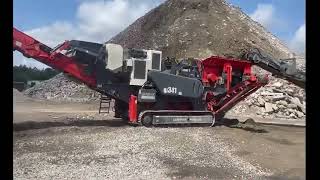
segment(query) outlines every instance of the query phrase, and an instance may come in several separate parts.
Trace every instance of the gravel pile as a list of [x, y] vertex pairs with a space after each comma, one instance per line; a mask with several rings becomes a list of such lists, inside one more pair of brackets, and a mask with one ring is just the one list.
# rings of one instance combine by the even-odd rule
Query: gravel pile
[[32, 101], [32, 99], [26, 96], [21, 92], [14, 88], [13, 89], [13, 102], [16, 103], [14, 102], [19, 102]]
[[13, 98], [18, 99], [20, 99], [23, 100], [27, 98], [22, 94], [24, 93], [19, 92], [17, 89], [13, 88]]
[[299, 119], [305, 119], [306, 109], [306, 95], [304, 90], [284, 80], [277, 79], [271, 76], [270, 83], [249, 96], [243, 101], [237, 104], [229, 113], [234, 115], [241, 114], [249, 114], [256, 115], [261, 117], [274, 118]]
[[24, 91], [24, 95], [26, 95], [33, 98], [64, 102], [83, 102], [96, 101], [100, 99], [100, 93], [97, 92], [90, 89], [85, 85], [83, 84], [79, 84], [71, 80], [64, 75], [63, 74], [59, 74], [54, 77], [35, 86]]
[[276, 58], [285, 58], [293, 54], [281, 41], [258, 23], [254, 21], [240, 9], [231, 5], [224, 0], [169, 0], [149, 12], [144, 16], [138, 19], [126, 29], [108, 41], [120, 44], [125, 47], [146, 48], [158, 49], [162, 51], [164, 57], [168, 57], [185, 58], [191, 57], [203, 59], [213, 55], [231, 55], [238, 56], [244, 50], [254, 47], [258, 48]]
[[155, 128], [109, 127], [106, 126], [102, 127], [92, 127], [80, 128], [76, 127], [66, 128], [50, 128], [50, 130], [31, 131], [27, 136], [19, 137], [15, 136], [14, 145], [13, 176], [18, 179], [46, 179], [53, 176], [57, 179], [175, 179], [264, 179], [273, 174], [269, 170], [261, 167], [255, 163], [251, 163], [243, 157], [239, 157], [236, 153], [239, 148], [228, 139], [209, 128], [200, 128], [196, 127], [186, 128]]

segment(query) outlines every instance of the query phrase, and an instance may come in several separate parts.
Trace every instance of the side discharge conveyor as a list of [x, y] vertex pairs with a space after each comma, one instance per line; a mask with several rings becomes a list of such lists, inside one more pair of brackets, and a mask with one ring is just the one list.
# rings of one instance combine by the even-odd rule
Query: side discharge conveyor
[[246, 52], [242, 55], [242, 59], [246, 59], [252, 62], [253, 64], [258, 66], [270, 72], [275, 76], [289, 81], [302, 88], [305, 88], [305, 73], [296, 69], [296, 59], [294, 58], [276, 60], [269, 55], [262, 53], [259, 49], [255, 48], [247, 52]]

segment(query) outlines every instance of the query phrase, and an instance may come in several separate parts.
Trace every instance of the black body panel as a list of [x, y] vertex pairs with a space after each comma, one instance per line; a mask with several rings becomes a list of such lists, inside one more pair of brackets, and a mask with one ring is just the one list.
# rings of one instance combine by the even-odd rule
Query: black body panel
[[103, 60], [99, 59], [96, 61], [95, 68], [96, 76], [97, 88], [102, 91], [102, 93], [114, 99], [119, 100], [124, 102], [128, 102], [129, 101], [129, 97], [134, 91], [130, 85], [129, 84], [129, 73], [125, 72], [123, 72], [115, 73], [109, 70], [105, 69], [105, 63]]
[[148, 79], [154, 83], [156, 87], [162, 95], [169, 96], [183, 97], [192, 98], [200, 98], [202, 95], [204, 88], [201, 82], [195, 78], [191, 78], [169, 74], [157, 71], [149, 71], [148, 74]]
[[99, 51], [103, 46], [103, 44], [89, 42], [74, 40], [72, 40], [69, 42], [71, 47], [74, 48], [82, 50], [85, 50], [86, 52], [95, 56], [98, 56]]
[[132, 49], [128, 49], [124, 50], [124, 58], [127, 59], [132, 58], [136, 58], [140, 59], [140, 58], [144, 59], [147, 58], [147, 53], [144, 51], [139, 49], [135, 49], [131, 48]]
[[[77, 63], [82, 64], [86, 66], [85, 71], [88, 75], [89, 75], [95, 72], [94, 69], [96, 58], [98, 57], [100, 49], [101, 49], [103, 45], [101, 44], [89, 42], [75, 40], [71, 40], [70, 42], [69, 40], [69, 45], [70, 45], [67, 50], [66, 55], [69, 56], [73, 57], [77, 62]], [[57, 46], [52, 50], [54, 51], [62, 46], [64, 44], [61, 44]]]
[[134, 60], [134, 72], [133, 74], [135, 79], [145, 79], [146, 75], [146, 61], [140, 61], [136, 60], [135, 62]]
[[160, 65], [161, 59], [160, 58], [160, 54], [156, 53], [153, 53], [152, 56], [152, 69], [159, 70], [160, 70]]

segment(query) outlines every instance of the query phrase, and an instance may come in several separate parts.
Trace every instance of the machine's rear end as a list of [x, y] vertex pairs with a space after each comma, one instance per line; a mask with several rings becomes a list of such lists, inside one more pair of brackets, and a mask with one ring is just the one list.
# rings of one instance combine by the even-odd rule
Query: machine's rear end
[[[150, 71], [148, 74], [149, 78], [145, 85], [139, 91], [138, 98], [132, 98], [137, 101], [136, 108], [139, 113], [139, 119], [144, 125], [159, 124], [170, 124], [199, 123], [214, 124], [216, 116], [221, 118], [227, 110], [233, 107], [236, 103], [240, 101], [268, 82], [267, 77], [260, 80], [251, 73], [251, 63], [247, 61], [235, 59], [230, 59], [214, 56], [204, 60], [184, 61], [172, 66], [170, 70], [162, 71]], [[135, 113], [129, 120], [135, 121]], [[135, 111], [133, 104], [131, 112]]]

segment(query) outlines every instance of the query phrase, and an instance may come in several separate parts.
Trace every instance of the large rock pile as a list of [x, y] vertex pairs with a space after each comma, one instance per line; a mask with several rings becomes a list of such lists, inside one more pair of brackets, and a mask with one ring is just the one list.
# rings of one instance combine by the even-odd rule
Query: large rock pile
[[[233, 115], [239, 115], [243, 114], [248, 115], [256, 115], [261, 117], [272, 118], [302, 119], [305, 119], [306, 109], [306, 97], [305, 90], [285, 80], [277, 78], [271, 76], [268, 84], [249, 96], [243, 101], [235, 105], [236, 106], [227, 113]], [[297, 69], [301, 71], [305, 72], [305, 62], [304, 58], [298, 57], [297, 60]], [[266, 74], [270, 74], [270, 73], [258, 67], [254, 66], [253, 71], [256, 75]]]
[[79, 84], [71, 80], [64, 75], [63, 74], [59, 74], [54, 77], [35, 86], [24, 91], [24, 94], [30, 97], [36, 98], [39, 99], [45, 99], [54, 101], [69, 102], [86, 102], [99, 100], [100, 96], [100, 94], [90, 89], [85, 85], [83, 84]]
[[244, 114], [249, 115], [256, 115], [261, 117], [274, 118], [304, 119], [306, 114], [305, 103], [306, 99], [304, 90], [284, 80], [277, 79], [272, 76], [270, 83], [249, 96], [243, 101], [239, 103], [232, 109], [227, 113], [234, 115]]

